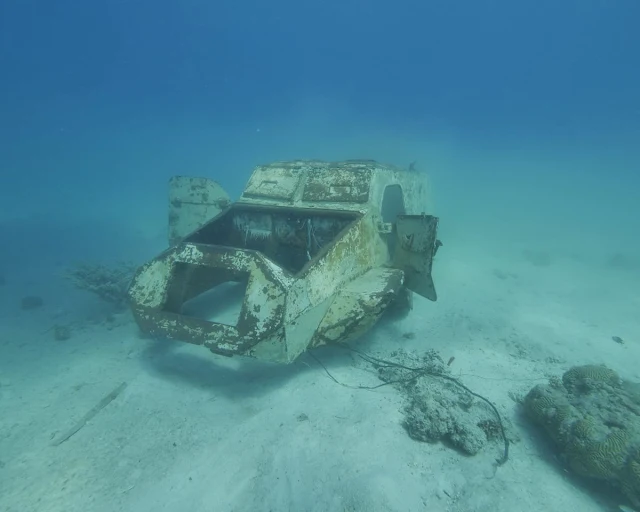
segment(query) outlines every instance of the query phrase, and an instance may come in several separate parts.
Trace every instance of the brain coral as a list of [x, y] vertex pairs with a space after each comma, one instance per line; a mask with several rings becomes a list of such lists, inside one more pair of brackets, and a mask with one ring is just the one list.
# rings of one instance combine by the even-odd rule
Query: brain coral
[[589, 365], [570, 368], [562, 377], [562, 385], [536, 385], [526, 396], [523, 404], [528, 417], [536, 424], [543, 428], [555, 443], [568, 467], [581, 476], [607, 481], [620, 489], [635, 506], [640, 506], [640, 397], [636, 391], [636, 384], [622, 382], [616, 372], [604, 366]]

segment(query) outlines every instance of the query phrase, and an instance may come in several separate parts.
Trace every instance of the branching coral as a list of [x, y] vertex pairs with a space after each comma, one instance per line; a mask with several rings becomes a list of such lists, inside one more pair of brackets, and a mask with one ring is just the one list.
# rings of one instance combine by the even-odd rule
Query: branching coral
[[127, 292], [131, 279], [136, 268], [134, 265], [126, 263], [120, 263], [113, 266], [108, 266], [100, 264], [92, 264], [82, 263], [68, 270], [65, 276], [68, 280], [72, 282], [76, 288], [94, 293], [101, 299], [113, 305], [118, 309], [124, 309], [128, 304]]

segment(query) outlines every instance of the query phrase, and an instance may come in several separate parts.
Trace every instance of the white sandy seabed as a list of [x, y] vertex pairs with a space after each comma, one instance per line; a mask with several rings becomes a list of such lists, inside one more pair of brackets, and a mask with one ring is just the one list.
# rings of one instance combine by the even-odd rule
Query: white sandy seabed
[[[69, 341], [55, 341], [47, 328], [56, 323], [48, 301], [40, 311], [6, 311], [0, 329], [0, 508], [1, 512], [131, 512], [358, 511], [439, 512], [594, 511], [615, 510], [617, 506], [589, 483], [577, 480], [564, 470], [547, 441], [528, 423], [512, 398], [577, 364], [605, 363], [626, 379], [640, 380], [640, 302], [638, 274], [561, 257], [542, 267], [522, 258], [454, 258], [442, 251], [434, 272], [441, 298], [435, 303], [416, 298], [414, 311], [403, 321], [381, 324], [357, 344], [360, 349], [384, 358], [399, 348], [421, 352], [434, 348], [445, 361], [454, 356], [451, 370], [467, 387], [491, 400], [516, 429], [521, 441], [512, 444], [509, 461], [495, 472], [493, 463], [503, 449], [498, 442], [488, 444], [480, 454], [469, 458], [440, 443], [430, 444], [412, 440], [403, 429], [403, 396], [391, 386], [371, 391], [338, 386], [308, 354], [286, 368], [217, 356], [200, 347], [141, 339], [128, 313], [105, 325], [76, 325]], [[341, 383], [372, 386], [381, 382], [344, 350], [322, 348], [314, 353]], [[120, 393], [65, 442], [55, 443], [115, 389]], [[626, 343], [615, 343], [611, 336], [620, 336]]]

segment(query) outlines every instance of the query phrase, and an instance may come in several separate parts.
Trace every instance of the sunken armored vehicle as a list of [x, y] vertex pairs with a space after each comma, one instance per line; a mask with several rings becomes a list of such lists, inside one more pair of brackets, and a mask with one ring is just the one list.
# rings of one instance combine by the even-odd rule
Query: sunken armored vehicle
[[233, 202], [214, 180], [176, 176], [170, 181], [169, 248], [139, 268], [133, 278], [129, 291], [133, 314], [141, 330], [147, 334], [202, 345], [217, 354], [249, 356], [266, 361], [290, 363], [306, 350], [324, 344], [353, 340], [373, 326], [389, 306], [407, 311], [412, 307], [413, 292], [435, 302], [436, 294], [431, 274], [432, 263], [440, 243], [437, 239], [438, 218], [433, 215], [426, 174], [397, 169], [371, 161], [322, 162], [318, 161], [288, 161], [256, 167], [238, 201]]

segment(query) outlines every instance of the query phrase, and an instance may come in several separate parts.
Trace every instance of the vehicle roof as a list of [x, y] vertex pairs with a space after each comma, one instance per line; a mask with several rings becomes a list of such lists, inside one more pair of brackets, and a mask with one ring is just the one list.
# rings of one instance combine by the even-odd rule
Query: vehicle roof
[[381, 195], [376, 192], [384, 189], [387, 185], [398, 184], [411, 188], [411, 184], [422, 181], [420, 174], [412, 171], [407, 171], [371, 160], [351, 160], [339, 162], [330, 162], [310, 160], [299, 160], [295, 161], [283, 161], [256, 166], [238, 203], [307, 208], [319, 207], [323, 208], [364, 211], [379, 202]]

